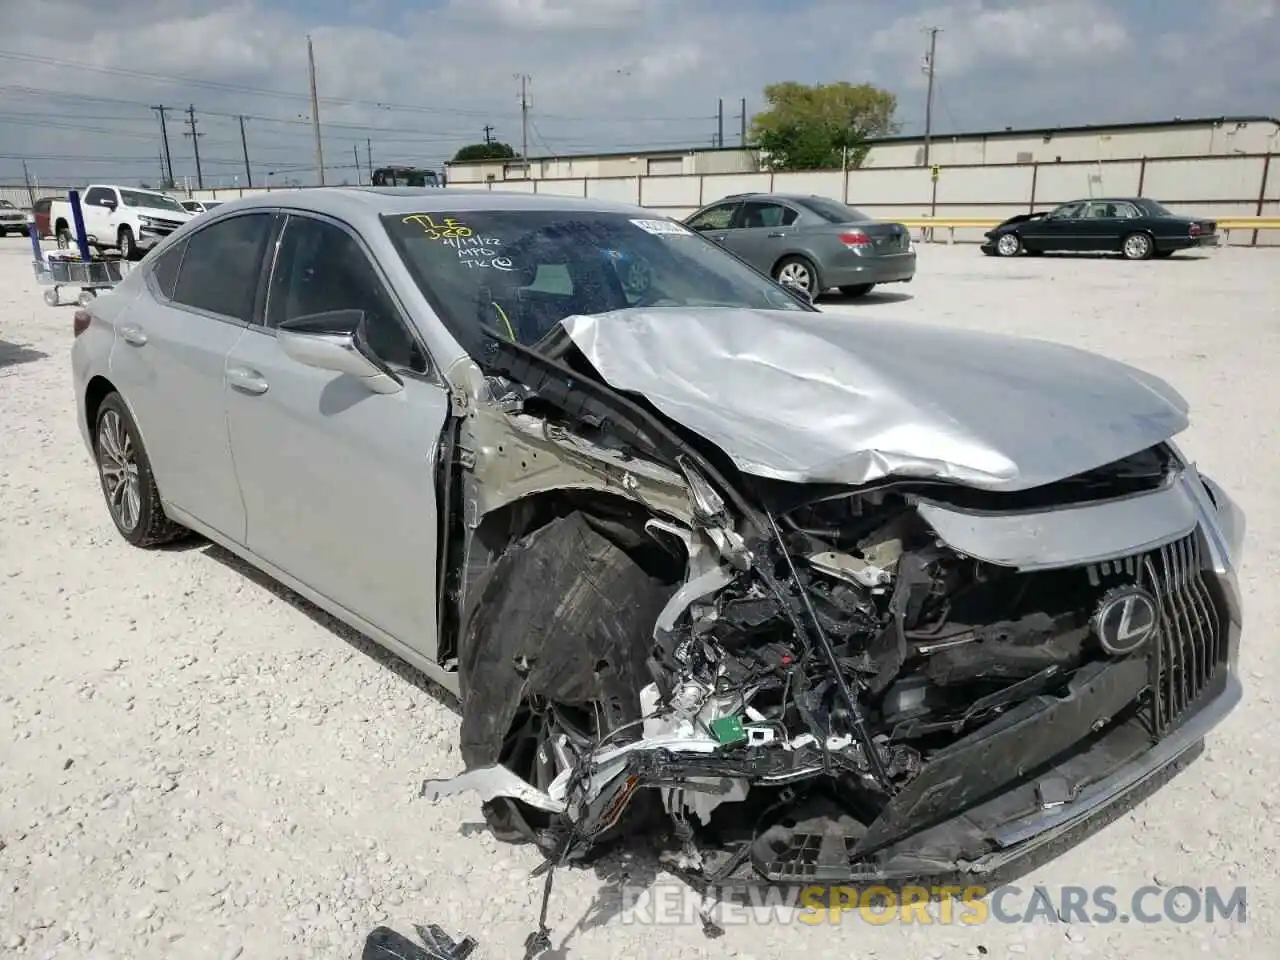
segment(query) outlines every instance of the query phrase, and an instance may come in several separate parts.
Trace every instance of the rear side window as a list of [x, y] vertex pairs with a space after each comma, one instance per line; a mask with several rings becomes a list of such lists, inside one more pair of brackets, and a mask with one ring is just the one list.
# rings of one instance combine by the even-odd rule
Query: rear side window
[[184, 253], [187, 245], [186, 240], [173, 245], [158, 258], [152, 268], [152, 275], [163, 296], [173, 300]]
[[273, 214], [262, 212], [242, 215], [218, 222], [193, 233], [186, 241], [186, 253], [182, 260], [173, 297], [173, 302], [250, 323], [263, 253]]

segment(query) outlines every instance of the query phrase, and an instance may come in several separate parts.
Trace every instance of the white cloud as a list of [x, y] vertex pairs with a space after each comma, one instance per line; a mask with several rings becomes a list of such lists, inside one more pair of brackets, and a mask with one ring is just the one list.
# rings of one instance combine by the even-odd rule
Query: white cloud
[[[1162, 0], [1160, 4], [1067, 0], [651, 0], [450, 0], [427, 11], [388, 0], [354, 0], [331, 17], [266, 0], [232, 0], [221, 5], [189, 0], [45, 0], [31, 5], [0, 1], [0, 49], [57, 58], [59, 65], [0, 58], [0, 183], [21, 180], [20, 156], [80, 158], [32, 161], [44, 178], [109, 172], [94, 156], [127, 158], [112, 175], [130, 179], [155, 176], [160, 137], [151, 104], [198, 108], [202, 161], [209, 177], [242, 173], [237, 114], [265, 118], [247, 124], [254, 169], [303, 170], [312, 162], [304, 35], [314, 37], [327, 157], [353, 166], [352, 147], [364, 155], [366, 137], [378, 162], [440, 162], [492, 124], [498, 138], [518, 145], [521, 133], [515, 73], [532, 75], [532, 149], [541, 152], [709, 144], [716, 130], [716, 101], [724, 98], [726, 131], [733, 140], [739, 98], [759, 110], [763, 85], [781, 80], [874, 82], [898, 93], [907, 132], [919, 131], [923, 119], [922, 26], [939, 25], [937, 123], [950, 129], [1079, 123], [1180, 114], [1273, 112], [1280, 101], [1280, 23], [1276, 0]], [[194, 172], [191, 143], [171, 115], [170, 138], [178, 174]], [[188, 78], [194, 82], [146, 80], [138, 72]], [[84, 64], [116, 73], [74, 69]]]
[[[941, 27], [936, 65], [937, 74], [953, 78], [982, 69], [1006, 69], [1012, 64], [1021, 69], [1057, 69], [1114, 57], [1130, 45], [1128, 30], [1111, 5], [1093, 0], [1023, 2], [1015, 6], [996, 6], [977, 0], [930, 8], [915, 15], [903, 15], [871, 35], [872, 49], [911, 64], [921, 64], [925, 48], [924, 27]], [[915, 84], [920, 84], [918, 69], [907, 73]]]

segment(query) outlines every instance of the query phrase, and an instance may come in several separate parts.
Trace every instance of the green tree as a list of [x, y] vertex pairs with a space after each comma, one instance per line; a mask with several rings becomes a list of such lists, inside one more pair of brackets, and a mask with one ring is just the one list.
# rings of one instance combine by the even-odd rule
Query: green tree
[[459, 149], [453, 158], [455, 162], [484, 160], [507, 159], [516, 157], [516, 153], [509, 144], [497, 142], [470, 144]]
[[769, 108], [752, 118], [752, 135], [755, 146], [761, 151], [764, 166], [779, 171], [839, 169], [846, 160], [851, 168], [859, 165], [867, 152], [866, 139], [893, 134], [898, 127], [893, 120], [897, 99], [892, 93], [869, 84], [855, 85], [845, 82], [809, 86], [794, 81], [767, 85], [763, 92]]

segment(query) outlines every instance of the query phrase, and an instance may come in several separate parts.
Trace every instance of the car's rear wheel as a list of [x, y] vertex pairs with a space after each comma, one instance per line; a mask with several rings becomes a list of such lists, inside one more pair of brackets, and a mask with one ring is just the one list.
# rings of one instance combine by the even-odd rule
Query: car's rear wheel
[[164, 512], [149, 460], [136, 425], [120, 395], [113, 393], [105, 397], [98, 408], [94, 434], [94, 448], [102, 488], [109, 512], [120, 534], [133, 546], [148, 547], [172, 541], [186, 534], [186, 529], [168, 519]]
[[999, 237], [996, 246], [997, 251], [1001, 256], [1008, 257], [1016, 256], [1022, 252], [1023, 245], [1020, 239], [1016, 234], [1010, 233], [1005, 233]]
[[1131, 260], [1144, 260], [1152, 258], [1155, 251], [1153, 241], [1150, 235], [1142, 232], [1135, 232], [1124, 237], [1121, 248], [1124, 258]]
[[[462, 697], [461, 756], [468, 769], [500, 763], [540, 790], [606, 738], [618, 745], [640, 736], [640, 689], [650, 681], [646, 664], [651, 647], [653, 622], [674, 589], [644, 570], [626, 551], [597, 531], [581, 512], [554, 521], [511, 545], [477, 582], [460, 646], [459, 680]], [[485, 819], [496, 836], [509, 842], [532, 841], [548, 852], [557, 848], [568, 820], [512, 799], [498, 798], [483, 804]], [[605, 840], [643, 821], [651, 800], [642, 790], [627, 812], [600, 840]]]
[[59, 225], [55, 233], [55, 242], [58, 249], [69, 249], [73, 240], [70, 229], [65, 225]]
[[811, 298], [816, 298], [821, 291], [819, 275], [816, 267], [807, 258], [799, 256], [788, 256], [779, 261], [774, 270], [774, 278], [779, 282], [786, 285], [793, 286], [806, 291]]
[[875, 284], [861, 284], [859, 285], [846, 285], [839, 288], [841, 293], [846, 297], [855, 298], [867, 295], [874, 288]]

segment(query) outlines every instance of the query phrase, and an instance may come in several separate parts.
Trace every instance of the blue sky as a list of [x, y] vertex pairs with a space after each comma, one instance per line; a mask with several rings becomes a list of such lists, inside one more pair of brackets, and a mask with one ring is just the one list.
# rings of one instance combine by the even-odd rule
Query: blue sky
[[[717, 100], [724, 98], [726, 143], [736, 143], [740, 97], [758, 111], [764, 84], [779, 80], [872, 82], [897, 94], [902, 131], [918, 134], [924, 122], [923, 27], [938, 25], [936, 133], [1208, 115], [1280, 114], [1280, 0], [683, 0], [228, 0], [45, 0], [38, 4], [0, 3], [0, 183], [21, 182], [23, 157], [40, 181], [104, 179], [156, 181], [160, 170], [159, 121], [149, 106], [196, 107], [206, 186], [245, 182], [237, 116], [244, 114], [254, 182], [313, 179], [304, 36], [314, 36], [328, 179], [356, 178], [355, 162], [438, 164], [492, 125], [499, 139], [521, 146], [516, 73], [531, 75], [530, 154], [710, 144], [716, 132]], [[174, 112], [169, 131], [176, 176], [195, 176], [194, 151]]]

